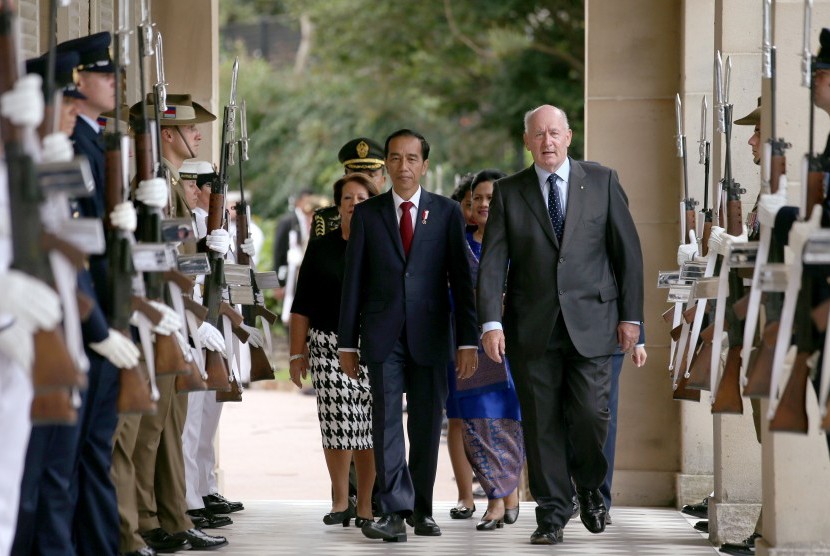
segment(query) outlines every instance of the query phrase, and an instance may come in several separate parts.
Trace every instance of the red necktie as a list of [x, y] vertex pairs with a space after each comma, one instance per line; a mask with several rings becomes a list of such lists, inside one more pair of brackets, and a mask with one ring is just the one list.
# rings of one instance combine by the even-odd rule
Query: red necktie
[[410, 201], [405, 201], [400, 204], [400, 207], [402, 212], [400, 222], [400, 232], [403, 248], [406, 256], [408, 256], [413, 236], [413, 225], [410, 210], [414, 205]]

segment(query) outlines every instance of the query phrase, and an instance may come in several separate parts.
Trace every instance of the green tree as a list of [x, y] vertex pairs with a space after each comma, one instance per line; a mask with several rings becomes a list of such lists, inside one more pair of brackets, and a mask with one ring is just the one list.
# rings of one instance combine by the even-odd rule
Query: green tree
[[[259, 213], [272, 216], [284, 211], [286, 197], [303, 186], [325, 192], [341, 170], [334, 155], [343, 143], [359, 134], [382, 140], [392, 131], [401, 127], [415, 127], [433, 143], [432, 166], [443, 165], [445, 176], [489, 166], [513, 171], [527, 164], [521, 142], [523, 112], [542, 103], [556, 103], [568, 112], [575, 135], [572, 151], [578, 158], [582, 150], [584, 29], [582, 0], [558, 0], [543, 4], [526, 0], [431, 0], [388, 2], [361, 0], [283, 0], [285, 12], [312, 25], [305, 27], [309, 56], [298, 72], [296, 68], [274, 68], [261, 61], [244, 60], [240, 72], [240, 94], [247, 98], [252, 158], [246, 169]], [[256, 4], [256, 0], [236, 0], [234, 9], [244, 14], [246, 4]], [[223, 78], [230, 74], [227, 60], [222, 69]]]

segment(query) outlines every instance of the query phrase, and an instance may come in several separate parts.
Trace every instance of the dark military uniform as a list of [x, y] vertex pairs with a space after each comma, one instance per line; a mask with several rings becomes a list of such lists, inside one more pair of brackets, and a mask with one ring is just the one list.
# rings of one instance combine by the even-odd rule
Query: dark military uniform
[[[338, 153], [338, 159], [344, 167], [346, 174], [356, 172], [367, 171], [374, 171], [385, 167], [383, 148], [373, 140], [363, 137], [358, 137], [345, 144]], [[320, 237], [340, 226], [340, 216], [337, 207], [332, 205], [318, 209], [314, 213], [312, 223], [311, 239]]]

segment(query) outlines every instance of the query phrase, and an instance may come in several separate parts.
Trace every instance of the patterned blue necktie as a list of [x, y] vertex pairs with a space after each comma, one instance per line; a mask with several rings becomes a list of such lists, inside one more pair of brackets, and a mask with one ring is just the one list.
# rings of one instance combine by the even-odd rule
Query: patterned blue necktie
[[564, 215], [559, 191], [556, 183], [558, 176], [555, 174], [551, 174], [548, 179], [549, 189], [549, 193], [547, 206], [550, 219], [557, 238], [561, 245], [564, 228]]

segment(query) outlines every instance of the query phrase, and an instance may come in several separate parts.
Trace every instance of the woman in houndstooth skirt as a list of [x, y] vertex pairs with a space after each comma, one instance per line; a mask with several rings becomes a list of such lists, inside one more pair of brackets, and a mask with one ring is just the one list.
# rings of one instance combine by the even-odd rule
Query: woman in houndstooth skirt
[[[337, 332], [347, 241], [349, 236], [351, 216], [356, 204], [378, 193], [375, 185], [365, 174], [348, 174], [334, 183], [334, 199], [341, 216], [341, 227], [309, 243], [300, 270], [290, 318], [290, 379], [299, 387], [309, 371], [316, 392], [318, 413], [326, 462], [332, 483], [332, 509], [322, 520], [328, 525], [341, 524], [347, 527], [353, 517], [358, 528], [372, 519], [371, 497], [375, 476], [372, 436], [371, 394], [366, 369], [362, 367], [359, 378], [355, 380], [341, 372], [337, 347]], [[353, 454], [357, 476], [358, 497], [356, 509], [349, 499], [349, 468]]]

